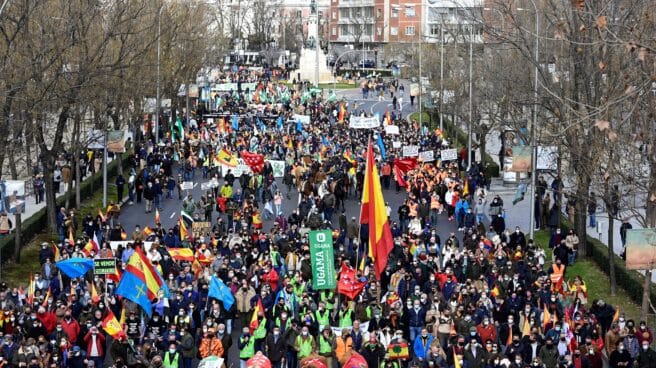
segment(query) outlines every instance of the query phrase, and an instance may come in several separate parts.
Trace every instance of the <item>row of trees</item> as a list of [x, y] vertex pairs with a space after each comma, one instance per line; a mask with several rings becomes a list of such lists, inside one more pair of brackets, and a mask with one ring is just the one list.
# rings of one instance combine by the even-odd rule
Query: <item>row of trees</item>
[[[490, 0], [483, 13], [471, 17], [472, 23], [483, 28], [485, 44], [474, 44], [472, 104], [473, 130], [482, 142], [490, 130], [502, 131], [506, 127], [530, 132], [533, 108], [537, 109], [537, 145], [559, 147], [563, 175], [567, 178], [567, 199], [575, 202], [574, 229], [579, 234], [586, 234], [587, 209], [593, 190], [610, 218], [608, 226], [609, 256], [613, 256], [613, 222], [626, 218], [633, 218], [644, 228], [656, 228], [656, 34], [656, 10], [651, 1], [579, 0], [524, 0], [518, 1]], [[442, 110], [463, 121], [469, 121], [469, 44], [465, 41], [445, 45], [444, 68], [445, 72], [444, 89], [454, 93], [454, 98]], [[432, 62], [424, 65], [424, 74], [432, 77], [434, 91], [439, 89], [439, 76], [441, 51], [439, 43], [423, 47], [425, 61], [427, 56]], [[648, 270], [641, 314], [645, 317], [649, 309], [649, 281], [652, 275]], [[538, 66], [538, 98], [533, 98], [534, 68]], [[612, 261], [610, 266], [611, 292], [615, 293], [615, 273]], [[535, 9], [538, 13], [539, 35], [535, 31]], [[537, 60], [534, 51], [536, 40], [539, 48]], [[585, 257], [586, 249], [582, 246], [579, 253]], [[457, 35], [450, 35], [447, 39], [457, 39]]]
[[[192, 0], [164, 1], [128, 0], [99, 1], [92, 0], [11, 0], [0, 17], [0, 124], [4, 132], [0, 136], [0, 175], [4, 175], [3, 168], [8, 167], [10, 176], [16, 178], [40, 163], [42, 167], [46, 186], [46, 200], [50, 230], [56, 229], [56, 215], [52, 176], [57, 158], [64, 152], [79, 152], [86, 147], [86, 131], [93, 129], [132, 129], [142, 123], [144, 114], [144, 98], [155, 97], [158, 61], [157, 52], [159, 42], [161, 52], [159, 60], [161, 95], [173, 99], [173, 112], [177, 103], [175, 98], [180, 84], [195, 81], [197, 73], [204, 65], [214, 65], [227, 44], [222, 32], [217, 32], [213, 9], [204, 2]], [[79, 171], [74, 164], [75, 175], [79, 180]]]

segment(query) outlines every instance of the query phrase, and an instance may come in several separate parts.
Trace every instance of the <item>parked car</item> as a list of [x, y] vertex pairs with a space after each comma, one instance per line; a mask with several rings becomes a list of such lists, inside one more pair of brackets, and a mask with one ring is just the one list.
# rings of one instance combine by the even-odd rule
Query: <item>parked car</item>
[[364, 60], [360, 62], [359, 65], [360, 68], [375, 68], [375, 62], [372, 60]]

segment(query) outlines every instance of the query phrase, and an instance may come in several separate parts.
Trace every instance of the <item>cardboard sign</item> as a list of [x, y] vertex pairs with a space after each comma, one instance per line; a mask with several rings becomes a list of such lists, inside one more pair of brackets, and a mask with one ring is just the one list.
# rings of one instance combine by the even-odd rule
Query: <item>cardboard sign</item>
[[[240, 158], [236, 166], [232, 167], [225, 165], [221, 164], [222, 175], [224, 176], [227, 174], [228, 170], [232, 170], [232, 174], [236, 177], [240, 176], [245, 172], [250, 175], [252, 175], [252, 171], [249, 166], [245, 164], [244, 160]], [[283, 177], [285, 170], [285, 161], [279, 160], [264, 160], [271, 164], [273, 171], [274, 177]]]
[[303, 115], [295, 114], [293, 117], [294, 123], [298, 122], [300, 119], [301, 124], [304, 125], [309, 125], [311, 121], [311, 120], [309, 115]]
[[396, 149], [401, 148], [402, 144], [401, 146], [401, 142], [397, 141], [393, 141], [392, 145], [394, 146], [392, 147]]
[[404, 157], [415, 157], [419, 155], [419, 146], [414, 145], [410, 145], [408, 146], [403, 146], [403, 150], [402, 153]]
[[116, 258], [101, 258], [99, 259], [94, 259], [94, 274], [99, 275], [114, 274], [116, 270]]
[[434, 161], [434, 151], [430, 150], [431, 151], [424, 151], [419, 153], [419, 155], [418, 160], [422, 162], [430, 162]]
[[378, 118], [374, 117], [365, 117], [351, 116], [349, 123], [349, 128], [354, 129], [368, 129], [375, 128], [380, 126], [380, 122]]
[[211, 226], [211, 222], [205, 222], [195, 221], [192, 225], [192, 230], [193, 238], [196, 239], [200, 238], [201, 236], [205, 236], [210, 232]]
[[193, 182], [189, 181], [186, 181], [181, 184], [181, 189], [184, 190], [192, 190], [194, 186]]
[[386, 134], [391, 135], [396, 135], [400, 134], [399, 127], [396, 125], [387, 125], [386, 127], [385, 125], [385, 130]]
[[446, 161], [457, 160], [458, 156], [457, 151], [456, 149], [445, 149], [447, 150], [442, 150], [440, 153], [441, 159], [442, 161]]

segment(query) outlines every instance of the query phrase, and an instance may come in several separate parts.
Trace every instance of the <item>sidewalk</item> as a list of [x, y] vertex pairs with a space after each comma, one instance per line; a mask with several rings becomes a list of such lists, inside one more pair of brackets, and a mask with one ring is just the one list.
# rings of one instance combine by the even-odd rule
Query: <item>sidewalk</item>
[[[21, 213], [21, 218], [22, 222], [24, 222], [31, 217], [36, 213], [46, 206], [45, 195], [44, 197], [44, 201], [38, 204], [36, 202], [36, 197], [34, 193], [26, 193], [24, 200], [25, 211]], [[14, 213], [7, 213], [8, 217], [12, 223], [12, 233], [15, 228], [16, 222]], [[63, 190], [64, 186], [63, 183], [60, 188], [60, 193], [57, 194], [57, 198], [63, 197], [67, 191]], [[92, 175], [90, 174], [85, 177], [81, 180], [83, 181], [89, 178]], [[110, 157], [107, 162], [108, 165], [114, 160]], [[75, 183], [73, 183], [73, 188], [75, 188]]]

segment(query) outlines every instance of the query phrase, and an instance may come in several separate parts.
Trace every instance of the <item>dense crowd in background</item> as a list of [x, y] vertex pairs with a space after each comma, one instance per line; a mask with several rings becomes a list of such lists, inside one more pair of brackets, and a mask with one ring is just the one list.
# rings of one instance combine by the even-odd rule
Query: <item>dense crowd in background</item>
[[[519, 227], [507, 226], [503, 199], [488, 192], [490, 180], [482, 163], [467, 164], [465, 150], [454, 161], [441, 161], [439, 151], [452, 147], [444, 133], [400, 118], [400, 111], [393, 108], [377, 129], [349, 129], [349, 117], [368, 115], [353, 104], [298, 84], [288, 87], [270, 80], [271, 75], [243, 71], [223, 77], [230, 81], [259, 83], [256, 92], [239, 89], [216, 95], [218, 108], [211, 117], [200, 106], [190, 120], [171, 116], [171, 126], [161, 125], [162, 144], [155, 144], [152, 130], [136, 136], [128, 177], [116, 177], [118, 197], [96, 215], [78, 219], [73, 208], [58, 210], [58, 243], [44, 243], [39, 253], [40, 268], [28, 286], [0, 284], [0, 367], [191, 367], [211, 355], [225, 358], [225, 367], [245, 363], [261, 350], [275, 368], [307, 366], [346, 367], [352, 354], [360, 353], [369, 368], [525, 368], [612, 368], [656, 367], [656, 352], [652, 351], [653, 333], [644, 321], [629, 320], [616, 308], [588, 293], [585, 280], [566, 270], [576, 261], [577, 235], [552, 226], [550, 244], [535, 244]], [[384, 194], [405, 196], [399, 207], [386, 206], [394, 242], [385, 270], [377, 280], [367, 257], [368, 229], [345, 210], [347, 203], [361, 200], [364, 178], [364, 149], [373, 141]], [[313, 290], [308, 231], [332, 228], [336, 268], [353, 269], [365, 288], [352, 299], [333, 290]], [[133, 302], [114, 293], [133, 254], [143, 254], [167, 285], [154, 296], [149, 313]], [[117, 258], [116, 275], [70, 277], [54, 263], [76, 258]], [[243, 152], [286, 163], [283, 175], [276, 177], [270, 162], [262, 160], [239, 176], [224, 168]], [[169, 229], [150, 221], [166, 201], [178, 200], [186, 216]], [[140, 206], [148, 219], [132, 230], [121, 226], [121, 206]], [[378, 84], [365, 82], [361, 87], [391, 99], [404, 97], [401, 83]], [[427, 164], [401, 155], [402, 146], [418, 145], [421, 151], [434, 150], [436, 160]], [[213, 180], [219, 183], [196, 198], [182, 187], [185, 181], [204, 182]], [[233, 303], [209, 296], [214, 277], [229, 287]], [[114, 339], [103, 322], [111, 312], [120, 322], [123, 333]], [[211, 221], [211, 229], [192, 239], [187, 235], [193, 221]], [[458, 231], [440, 236], [439, 227], [453, 221]], [[385, 124], [399, 125], [400, 135], [385, 134]], [[294, 121], [295, 115], [310, 115], [310, 125]], [[193, 258], [176, 256], [181, 248], [192, 249]], [[546, 187], [537, 200], [558, 196]], [[82, 155], [79, 159], [91, 164], [94, 157]]]

